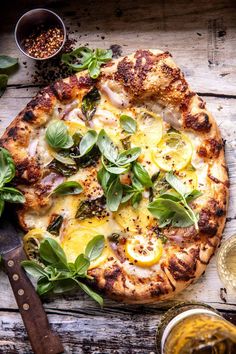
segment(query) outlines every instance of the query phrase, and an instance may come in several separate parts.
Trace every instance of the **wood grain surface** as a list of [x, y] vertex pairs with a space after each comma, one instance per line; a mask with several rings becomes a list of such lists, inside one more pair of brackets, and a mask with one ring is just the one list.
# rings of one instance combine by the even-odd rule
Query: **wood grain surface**
[[[15, 44], [13, 32], [16, 21], [26, 10], [36, 7], [46, 7], [55, 11], [64, 18], [70, 38], [75, 38], [78, 46], [88, 44], [92, 47], [108, 48], [112, 45], [119, 45], [123, 55], [140, 48], [157, 48], [170, 51], [191, 85], [206, 101], [209, 109], [217, 120], [226, 143], [225, 148], [230, 177], [230, 205], [224, 235], [224, 239], [236, 232], [236, 51], [236, 2], [231, 0], [157, 1], [152, 0], [88, 1], [12, 1], [5, 4], [0, 14], [0, 53], [19, 57], [20, 66], [17, 72], [10, 77], [8, 89], [0, 100], [0, 135], [15, 116], [35, 94], [41, 86], [46, 85], [50, 79], [50, 74], [46, 78], [34, 61], [29, 60], [20, 53]], [[155, 330], [162, 313], [177, 301], [203, 301], [222, 311], [227, 318], [236, 322], [236, 292], [230, 291], [225, 292], [217, 274], [215, 256], [201, 279], [171, 301], [148, 306], [128, 306], [105, 299], [105, 308], [101, 309], [91, 300], [79, 292], [75, 294], [45, 299], [44, 304], [54, 329], [58, 331], [68, 353], [119, 354], [148, 354], [155, 353]], [[12, 353], [29, 354], [31, 350], [17, 307], [6, 276], [0, 270], [0, 354]], [[38, 81], [33, 78], [36, 74]]]

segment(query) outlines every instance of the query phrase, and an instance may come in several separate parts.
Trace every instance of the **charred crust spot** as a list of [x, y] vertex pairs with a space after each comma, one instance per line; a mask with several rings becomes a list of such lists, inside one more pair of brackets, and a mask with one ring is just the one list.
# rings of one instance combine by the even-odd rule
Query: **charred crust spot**
[[57, 99], [61, 101], [67, 101], [71, 99], [72, 99], [72, 93], [71, 86], [63, 81], [64, 80], [60, 80], [55, 83], [56, 84], [51, 85], [51, 89]]
[[186, 112], [188, 110], [190, 103], [190, 102], [193, 96], [194, 97], [196, 94], [193, 92], [189, 92], [189, 93], [185, 95], [185, 97], [182, 101], [180, 105], [180, 109], [182, 112]]
[[185, 118], [185, 127], [199, 132], [209, 132], [211, 128], [212, 124], [210, 123], [208, 114], [204, 113], [201, 113], [193, 115], [189, 113], [188, 113]]
[[199, 215], [199, 219], [198, 224], [200, 232], [201, 232], [208, 235], [209, 237], [213, 237], [217, 232], [219, 224], [218, 224], [216, 215], [210, 210], [206, 208], [202, 209]]
[[214, 183], [218, 184], [222, 184], [226, 187], [229, 188], [230, 185], [228, 180], [224, 181], [222, 181], [215, 177], [209, 173], [208, 176]]
[[117, 265], [115, 266], [112, 267], [114, 268], [107, 269], [105, 270], [104, 275], [105, 281], [104, 290], [110, 292], [113, 288], [115, 281], [122, 275], [122, 271], [120, 267]]
[[34, 183], [39, 179], [41, 175], [40, 171], [40, 167], [33, 161], [26, 158], [22, 161], [18, 163], [16, 163], [16, 174], [15, 181], [18, 183], [23, 183], [27, 185]]
[[217, 139], [211, 138], [213, 139], [208, 139], [204, 141], [204, 146], [200, 146], [197, 152], [200, 157], [205, 158], [210, 158], [210, 159], [214, 158], [218, 158], [222, 149], [223, 149], [223, 145], [221, 141], [215, 140]]
[[23, 121], [30, 122], [34, 121], [35, 117], [35, 116], [32, 110], [29, 110], [25, 112], [22, 118]]
[[88, 89], [92, 88], [94, 86], [95, 80], [89, 77], [89, 76], [85, 76], [83, 77], [79, 77], [79, 78], [78, 80], [76, 76], [77, 81], [77, 85], [79, 89], [83, 88]]
[[174, 255], [170, 258], [169, 263], [168, 269], [176, 281], [188, 281], [192, 279], [194, 279], [195, 275], [197, 261], [199, 258], [199, 249], [190, 249], [190, 251], [188, 255], [191, 257], [191, 261], [183, 261], [185, 260], [179, 258], [175, 255]]
[[17, 126], [15, 126], [9, 129], [7, 134], [9, 138], [10, 137], [13, 138], [14, 141], [17, 137], [17, 133], [18, 129]]
[[165, 286], [164, 285], [159, 283], [160, 284], [158, 284], [152, 289], [151, 289], [150, 293], [152, 297], [158, 297], [167, 293], [168, 293], [169, 289]]

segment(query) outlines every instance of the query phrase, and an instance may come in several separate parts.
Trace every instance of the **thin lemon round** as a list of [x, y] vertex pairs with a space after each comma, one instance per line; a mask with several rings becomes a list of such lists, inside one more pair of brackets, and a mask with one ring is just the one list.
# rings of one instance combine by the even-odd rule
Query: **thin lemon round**
[[152, 156], [154, 163], [156, 163], [158, 167], [165, 171], [169, 171], [173, 170], [177, 171], [181, 170], [187, 166], [191, 159], [193, 151], [192, 143], [187, 136], [183, 134], [173, 133], [169, 133], [164, 135], [162, 139], [158, 145], [157, 148], [152, 151]]
[[153, 237], [153, 238], [146, 237], [142, 235], [136, 235], [126, 241], [125, 250], [128, 259], [136, 265], [143, 267], [149, 267], [157, 263], [160, 259], [162, 255], [163, 250], [163, 246], [161, 240]]
[[23, 238], [23, 244], [24, 250], [28, 258], [32, 260], [39, 261], [39, 250], [40, 244], [46, 237], [50, 237], [54, 238], [55, 237], [48, 232], [44, 230], [39, 228], [37, 228], [30, 230]]
[[65, 123], [68, 129], [70, 135], [74, 135], [76, 132], [80, 132], [83, 136], [86, 133], [87, 129], [86, 125], [82, 123], [71, 121], [66, 121], [63, 123]]
[[[80, 253], [85, 253], [86, 245], [99, 233], [95, 230], [90, 228], [83, 227], [81, 226], [80, 228], [64, 236], [63, 241], [62, 239], [61, 245], [66, 255], [69, 262], [74, 262]], [[98, 266], [102, 263], [108, 259], [109, 253], [110, 249], [109, 249], [107, 244], [106, 243], [103, 251], [100, 257], [91, 262], [90, 269]]]
[[137, 132], [131, 136], [131, 141], [132, 145], [142, 147], [140, 148], [146, 149], [150, 147], [156, 147], [157, 145], [160, 141], [162, 137], [162, 132], [163, 128], [162, 123], [162, 118], [158, 115], [146, 110], [141, 110], [138, 114], [136, 120], [137, 118]]

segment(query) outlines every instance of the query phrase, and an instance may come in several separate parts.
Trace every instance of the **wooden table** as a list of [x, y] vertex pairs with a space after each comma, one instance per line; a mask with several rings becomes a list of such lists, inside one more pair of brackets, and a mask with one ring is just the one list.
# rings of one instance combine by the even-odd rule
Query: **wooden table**
[[[231, 196], [227, 222], [223, 237], [226, 238], [236, 231], [236, 100], [236, 1], [225, 0], [209, 1], [204, 0], [188, 1], [181, 0], [177, 1], [126, 0], [114, 1], [86, 1], [47, 1], [47, 8], [54, 10], [62, 16], [70, 30], [70, 38], [77, 38], [77, 46], [88, 44], [92, 47], [107, 48], [114, 44], [120, 45], [123, 54], [128, 54], [138, 48], [157, 48], [170, 51], [183, 71], [192, 88], [202, 96], [217, 120], [226, 143], [226, 153], [231, 183]], [[216, 260], [213, 258], [206, 272], [201, 279], [172, 301], [150, 306], [128, 306], [105, 299], [105, 309], [100, 309], [94, 302], [79, 292], [73, 296], [63, 296], [45, 299], [45, 307], [53, 327], [60, 335], [68, 353], [150, 354], [155, 352], [154, 332], [160, 320], [161, 314], [176, 301], [192, 300], [205, 302], [224, 312], [227, 318], [236, 321], [236, 293], [224, 291], [216, 270]], [[8, 89], [0, 100], [1, 134], [9, 123], [45, 82], [38, 72], [39, 80], [36, 85], [31, 76], [36, 71], [34, 61], [27, 60], [18, 50], [14, 41], [13, 30], [18, 17], [27, 10], [42, 5], [42, 1], [8, 1], [4, 9], [1, 5], [0, 24], [1, 28], [0, 53], [19, 57], [20, 68], [10, 79]], [[5, 275], [1, 271], [0, 276], [0, 353], [16, 353], [25, 354], [32, 352], [14, 299]]]

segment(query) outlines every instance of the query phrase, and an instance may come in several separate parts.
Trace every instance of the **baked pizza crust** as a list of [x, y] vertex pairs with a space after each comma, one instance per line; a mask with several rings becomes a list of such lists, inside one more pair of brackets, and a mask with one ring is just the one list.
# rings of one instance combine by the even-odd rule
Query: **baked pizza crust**
[[[206, 108], [205, 102], [194, 92], [190, 89], [182, 73], [174, 62], [170, 53], [157, 50], [137, 50], [134, 54], [110, 61], [102, 69], [101, 74], [97, 80], [92, 80], [85, 71], [55, 83], [41, 90], [18, 115], [6, 130], [0, 141], [1, 146], [9, 150], [13, 157], [16, 165], [16, 177], [14, 181], [17, 187], [23, 191], [26, 198], [26, 202], [22, 209], [18, 210], [20, 224], [26, 231], [25, 212], [32, 210], [40, 215], [47, 212], [51, 205], [51, 201], [46, 190], [38, 189], [39, 182], [45, 177], [46, 171], [37, 157], [32, 152], [31, 144], [38, 128], [44, 126], [50, 120], [54, 118], [55, 110], [62, 107], [59, 118], [63, 119], [63, 113], [75, 100], [79, 100], [95, 86], [106, 95], [111, 91], [118, 93], [121, 100], [121, 105], [137, 105], [143, 102], [148, 106], [150, 102], [157, 102], [163, 109], [168, 108], [168, 112], [175, 112], [166, 116], [170, 124], [191, 134], [198, 141], [196, 154], [209, 167], [207, 172], [208, 178], [209, 190], [201, 200], [201, 210], [199, 216], [199, 224], [200, 234], [193, 236], [194, 241], [177, 250], [170, 248], [169, 256], [150, 272], [146, 272], [115, 257], [111, 257], [98, 267], [90, 270], [89, 274], [94, 277], [93, 285], [111, 298], [130, 303], [150, 303], [172, 297], [201, 276], [220, 242], [225, 222], [228, 202], [228, 193], [229, 183], [224, 154], [224, 145], [218, 128], [212, 115]], [[167, 232], [174, 235], [182, 235], [189, 230], [169, 228]], [[193, 232], [189, 229], [190, 238]], [[111, 98], [116, 101], [116, 95]]]

